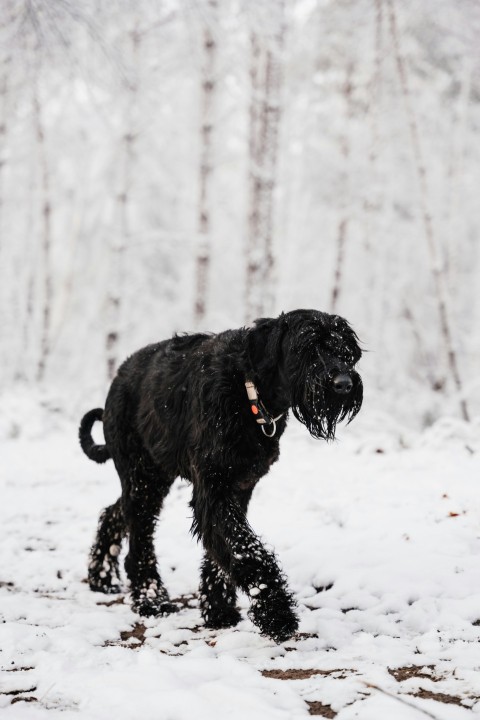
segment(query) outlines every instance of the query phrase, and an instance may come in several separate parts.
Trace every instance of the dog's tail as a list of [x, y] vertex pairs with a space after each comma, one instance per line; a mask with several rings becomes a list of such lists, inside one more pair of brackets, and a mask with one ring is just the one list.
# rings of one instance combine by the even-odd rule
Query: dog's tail
[[85, 414], [81, 421], [79, 429], [79, 438], [81, 447], [87, 456], [92, 460], [98, 463], [105, 463], [111, 456], [106, 444], [102, 445], [96, 444], [92, 438], [91, 431], [94, 424], [97, 420], [102, 422], [103, 414], [103, 408], [99, 408], [91, 410]]

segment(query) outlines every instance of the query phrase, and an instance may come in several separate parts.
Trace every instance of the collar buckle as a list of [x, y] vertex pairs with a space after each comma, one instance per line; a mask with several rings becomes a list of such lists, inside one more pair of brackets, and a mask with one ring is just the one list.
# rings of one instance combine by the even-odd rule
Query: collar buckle
[[[274, 418], [268, 413], [265, 407], [259, 398], [257, 390], [254, 384], [251, 380], [247, 380], [245, 383], [248, 399], [249, 399], [252, 413], [255, 417], [256, 422], [261, 425], [262, 432], [266, 437], [271, 438], [276, 434], [276, 422], [283, 416], [284, 412]], [[268, 432], [265, 426], [271, 427], [271, 432]]]

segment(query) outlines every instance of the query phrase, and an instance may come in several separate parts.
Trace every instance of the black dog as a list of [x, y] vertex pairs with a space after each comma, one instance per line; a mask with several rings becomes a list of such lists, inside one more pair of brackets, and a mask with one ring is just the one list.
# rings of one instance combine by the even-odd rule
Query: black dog
[[[129, 551], [124, 565], [131, 584], [133, 607], [140, 615], [153, 616], [176, 611], [157, 570], [153, 539], [156, 518], [176, 476], [192, 481], [193, 532], [204, 542], [205, 554], [201, 569], [200, 606], [206, 626], [217, 628], [235, 625], [241, 617], [235, 605], [237, 586], [251, 597], [250, 617], [262, 632], [279, 643], [293, 635], [298, 625], [295, 603], [274, 555], [266, 550], [245, 519], [253, 487], [279, 457], [279, 440], [285, 429], [289, 408], [315, 438], [332, 439], [339, 421], [353, 418], [362, 406], [362, 382], [354, 367], [362, 355], [354, 332], [343, 318], [311, 310], [296, 310], [271, 319], [257, 319], [253, 328], [230, 330], [216, 335], [198, 334], [179, 336], [147, 347], [132, 355], [120, 368], [107, 397], [105, 411], [94, 409], [83, 417], [80, 428], [80, 444], [89, 458], [101, 463], [112, 457], [122, 484], [122, 496], [101, 515], [97, 537], [90, 556], [89, 581], [91, 589], [106, 593], [119, 592], [118, 557], [123, 536], [129, 536]], [[95, 444], [90, 434], [94, 421], [103, 419], [105, 445]]]

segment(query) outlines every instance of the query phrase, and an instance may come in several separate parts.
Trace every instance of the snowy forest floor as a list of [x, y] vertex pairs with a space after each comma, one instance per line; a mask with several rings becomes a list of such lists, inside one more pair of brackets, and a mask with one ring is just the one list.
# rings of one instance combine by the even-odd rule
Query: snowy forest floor
[[331, 445], [313, 441], [294, 419], [282, 442], [282, 458], [255, 490], [249, 514], [252, 526], [277, 553], [298, 600], [300, 631], [295, 638], [278, 646], [262, 636], [246, 617], [246, 597], [239, 598], [244, 620], [234, 629], [211, 631], [202, 626], [196, 595], [201, 550], [190, 536], [189, 484], [177, 480], [171, 491], [156, 534], [160, 569], [171, 595], [184, 606], [176, 616], [140, 621], [122, 596], [105, 596], [90, 592], [85, 582], [87, 557], [101, 509], [117, 499], [119, 486], [112, 464], [97, 466], [79, 452], [74, 424], [59, 417], [53, 421], [31, 420], [27, 434], [12, 426], [1, 441], [0, 568], [0, 707], [4, 720], [82, 717], [103, 720], [201, 720], [208, 717], [260, 720], [316, 716], [341, 720], [419, 720], [426, 717], [453, 720], [480, 715], [480, 432], [459, 423], [443, 422], [402, 446], [397, 436], [374, 429], [357, 435], [353, 425], [340, 431], [340, 441]]

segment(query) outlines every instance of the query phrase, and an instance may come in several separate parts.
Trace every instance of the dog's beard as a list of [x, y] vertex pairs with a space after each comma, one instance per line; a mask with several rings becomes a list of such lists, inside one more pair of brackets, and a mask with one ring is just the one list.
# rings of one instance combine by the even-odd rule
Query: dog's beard
[[334, 439], [337, 425], [341, 421], [346, 420], [349, 424], [360, 410], [363, 398], [363, 386], [360, 376], [353, 371], [353, 389], [347, 396], [335, 392], [332, 387], [327, 374], [303, 377], [297, 377], [293, 388], [292, 399], [292, 411], [295, 417], [306, 426], [312, 436], [317, 439], [324, 439], [329, 440]]

